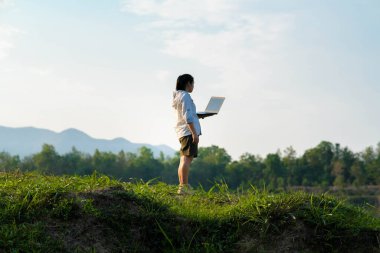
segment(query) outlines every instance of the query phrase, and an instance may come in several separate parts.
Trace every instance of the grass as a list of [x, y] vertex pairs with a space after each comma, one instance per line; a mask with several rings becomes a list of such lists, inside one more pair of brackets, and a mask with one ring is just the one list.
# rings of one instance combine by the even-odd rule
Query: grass
[[380, 228], [380, 220], [364, 208], [352, 206], [341, 200], [325, 194], [308, 194], [304, 192], [282, 193], [275, 194], [253, 187], [243, 192], [231, 192], [226, 184], [217, 183], [208, 191], [199, 188], [192, 196], [176, 196], [176, 186], [170, 185], [155, 181], [143, 182], [120, 182], [103, 175], [79, 176], [47, 176], [35, 172], [29, 173], [0, 173], [0, 252], [379, 252]]

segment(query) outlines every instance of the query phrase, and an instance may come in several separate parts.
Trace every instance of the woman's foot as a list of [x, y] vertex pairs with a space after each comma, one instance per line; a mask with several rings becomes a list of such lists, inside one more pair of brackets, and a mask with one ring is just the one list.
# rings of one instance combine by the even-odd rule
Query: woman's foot
[[193, 192], [192, 188], [190, 184], [180, 184], [177, 192], [180, 195], [192, 195], [193, 193]]

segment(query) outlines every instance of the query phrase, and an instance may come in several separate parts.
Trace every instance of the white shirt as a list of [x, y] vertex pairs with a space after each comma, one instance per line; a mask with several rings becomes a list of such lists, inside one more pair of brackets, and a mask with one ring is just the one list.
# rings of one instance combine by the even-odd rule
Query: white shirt
[[199, 119], [196, 113], [196, 107], [190, 95], [187, 91], [179, 90], [174, 92], [173, 93], [173, 102], [172, 107], [176, 110], [177, 122], [175, 126], [175, 130], [178, 138], [184, 137], [192, 134], [188, 125], [189, 123], [193, 123], [197, 136], [201, 135], [201, 128], [200, 124]]

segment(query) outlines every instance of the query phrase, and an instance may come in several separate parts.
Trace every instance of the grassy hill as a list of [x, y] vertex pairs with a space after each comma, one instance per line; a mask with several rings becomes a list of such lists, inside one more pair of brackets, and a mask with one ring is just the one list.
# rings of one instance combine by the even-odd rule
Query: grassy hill
[[192, 196], [176, 196], [176, 187], [158, 182], [143, 182], [127, 183], [113, 180], [108, 177], [94, 174], [86, 177], [72, 176], [48, 176], [35, 173], [0, 173], [0, 252], [380, 252], [380, 220], [365, 209], [348, 205], [343, 201], [327, 195], [315, 195], [301, 192], [274, 194], [252, 188], [243, 192], [230, 192], [225, 184], [216, 184], [209, 192], [198, 188]]

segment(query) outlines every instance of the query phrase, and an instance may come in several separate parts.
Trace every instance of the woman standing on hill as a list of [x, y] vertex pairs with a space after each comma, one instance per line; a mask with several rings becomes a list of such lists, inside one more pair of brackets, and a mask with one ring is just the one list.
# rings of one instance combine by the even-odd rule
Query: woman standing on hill
[[192, 76], [188, 74], [183, 74], [178, 77], [176, 85], [176, 90], [173, 94], [173, 107], [176, 111], [177, 117], [177, 122], [175, 129], [181, 145], [180, 152], [180, 161], [178, 169], [179, 185], [178, 194], [183, 194], [190, 193], [191, 188], [188, 182], [188, 177], [191, 163], [193, 158], [197, 157], [199, 137], [201, 134], [201, 128], [195, 105], [190, 95], [194, 88], [194, 80]]

